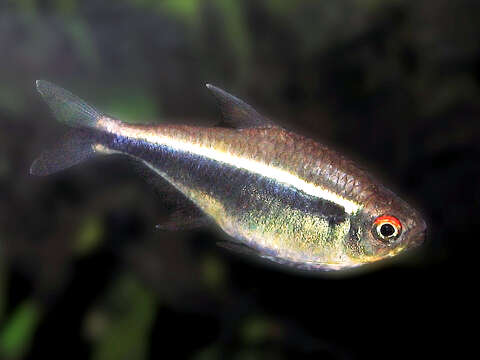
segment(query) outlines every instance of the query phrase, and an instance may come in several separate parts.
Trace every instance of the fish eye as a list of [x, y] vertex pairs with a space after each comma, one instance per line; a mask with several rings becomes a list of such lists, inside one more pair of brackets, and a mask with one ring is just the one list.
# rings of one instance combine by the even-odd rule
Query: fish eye
[[390, 241], [394, 240], [400, 236], [402, 228], [400, 221], [395, 217], [388, 215], [384, 215], [379, 217], [374, 221], [373, 228], [374, 236], [383, 241]]

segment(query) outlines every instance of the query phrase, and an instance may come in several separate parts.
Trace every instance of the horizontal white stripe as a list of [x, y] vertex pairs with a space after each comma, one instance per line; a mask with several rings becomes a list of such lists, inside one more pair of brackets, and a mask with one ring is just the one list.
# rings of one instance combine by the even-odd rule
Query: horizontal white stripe
[[344, 208], [347, 213], [352, 214], [356, 213], [361, 207], [360, 205], [319, 186], [309, 183], [295, 175], [286, 171], [254, 160], [236, 156], [214, 148], [210, 148], [168, 137], [151, 134], [131, 128], [119, 126], [112, 132], [117, 132], [124, 136], [136, 138], [141, 138], [149, 142], [159, 145], [165, 145], [175, 150], [187, 152], [201, 156], [261, 175], [275, 180], [281, 183], [291, 186], [308, 194], [334, 203]]

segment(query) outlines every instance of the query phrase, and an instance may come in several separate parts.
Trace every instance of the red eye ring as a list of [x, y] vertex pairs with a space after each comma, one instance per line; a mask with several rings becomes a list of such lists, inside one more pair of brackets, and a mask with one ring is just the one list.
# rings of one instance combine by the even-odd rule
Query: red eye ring
[[395, 217], [388, 215], [384, 215], [377, 218], [374, 222], [373, 227], [374, 233], [379, 239], [384, 241], [389, 240], [389, 241], [395, 239], [400, 235], [402, 228], [401, 222]]
[[375, 226], [385, 223], [389, 223], [394, 226], [398, 229], [401, 230], [402, 228], [402, 226], [399, 220], [395, 217], [389, 215], [385, 215], [377, 218], [374, 223]]

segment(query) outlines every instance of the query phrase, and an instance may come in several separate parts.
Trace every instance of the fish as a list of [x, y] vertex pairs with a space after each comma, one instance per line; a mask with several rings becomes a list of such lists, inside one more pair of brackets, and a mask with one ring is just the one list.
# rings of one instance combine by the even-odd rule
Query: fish
[[[74, 129], [54, 148], [43, 152], [33, 163], [30, 169], [31, 174], [41, 176], [55, 173], [98, 155], [121, 154], [139, 161], [188, 199], [194, 211], [186, 223], [213, 223], [229, 236], [222, 246], [286, 267], [309, 271], [335, 271], [348, 269], [390, 258], [421, 244], [425, 240], [426, 224], [420, 213], [349, 159], [319, 142], [286, 129], [260, 113], [244, 101], [213, 85], [206, 85], [220, 107], [225, 126], [208, 127], [164, 124], [131, 124], [106, 115], [68, 91], [47, 81], [39, 80], [35, 85], [57, 119]], [[176, 228], [174, 221], [158, 227], [167, 229]]]

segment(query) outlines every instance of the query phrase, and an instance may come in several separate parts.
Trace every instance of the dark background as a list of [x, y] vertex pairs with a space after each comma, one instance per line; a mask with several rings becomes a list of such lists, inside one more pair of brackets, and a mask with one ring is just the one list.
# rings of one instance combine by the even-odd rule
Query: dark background
[[[324, 0], [320, 1], [148, 0], [99, 1], [95, 0], [36, 0], [0, 1], [0, 359], [153, 359], [162, 358], [215, 359], [309, 359], [436, 358], [446, 354], [456, 358], [471, 345], [467, 334], [475, 334], [472, 308], [468, 307], [479, 281], [474, 277], [480, 194], [479, 185], [480, 45], [479, 0]], [[336, 277], [306, 276], [282, 271], [232, 255], [214, 245], [224, 237], [213, 230], [166, 232], [153, 228], [177, 205], [140, 176], [131, 161], [114, 157], [95, 160], [47, 178], [30, 177], [28, 167], [41, 150], [53, 144], [67, 129], [55, 120], [34, 89], [34, 79], [44, 78], [65, 87], [104, 111], [127, 121], [214, 124], [220, 116], [203, 84], [209, 81], [243, 98], [292, 129], [326, 143], [356, 159], [423, 212], [429, 225], [428, 240], [418, 251], [370, 271]]]

